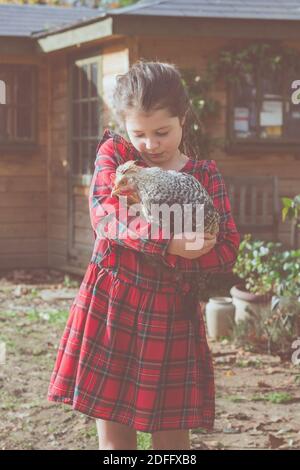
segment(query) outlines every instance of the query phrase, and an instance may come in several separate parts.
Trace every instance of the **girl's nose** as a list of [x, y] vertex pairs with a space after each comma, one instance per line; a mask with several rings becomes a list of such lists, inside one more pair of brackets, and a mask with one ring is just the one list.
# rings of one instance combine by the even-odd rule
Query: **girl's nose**
[[159, 148], [159, 144], [158, 142], [151, 139], [152, 140], [148, 139], [145, 142], [145, 147], [146, 151], [155, 153], [155, 151]]

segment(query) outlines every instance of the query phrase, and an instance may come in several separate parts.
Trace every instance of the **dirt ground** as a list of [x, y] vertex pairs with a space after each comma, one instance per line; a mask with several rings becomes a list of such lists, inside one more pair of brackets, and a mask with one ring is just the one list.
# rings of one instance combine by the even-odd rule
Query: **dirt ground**
[[[70, 450], [98, 448], [97, 437], [94, 420], [80, 413], [74, 412], [70, 406], [47, 402], [46, 395], [59, 341], [67, 318], [70, 306], [77, 291], [80, 278], [71, 277], [55, 271], [37, 270], [15, 270], [0, 276], [0, 344], [0, 400], [0, 449], [5, 450], [19, 449]], [[209, 341], [214, 357], [216, 388], [216, 418], [214, 431], [209, 433], [200, 430], [190, 430], [191, 449], [300, 449], [300, 366], [287, 362], [282, 363], [278, 357], [249, 354], [226, 339], [220, 342]], [[152, 449], [150, 434], [138, 432], [138, 449]], [[5, 342], [6, 359], [3, 364], [4, 347]]]

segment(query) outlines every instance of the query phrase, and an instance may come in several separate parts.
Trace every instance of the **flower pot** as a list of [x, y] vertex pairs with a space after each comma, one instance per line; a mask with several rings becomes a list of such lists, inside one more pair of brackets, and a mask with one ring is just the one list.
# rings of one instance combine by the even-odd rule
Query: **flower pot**
[[272, 293], [264, 294], [257, 294], [251, 293], [247, 291], [243, 284], [239, 284], [232, 287], [230, 291], [233, 300], [232, 300], [235, 307], [235, 323], [238, 323], [240, 321], [244, 321], [250, 318], [250, 314], [247, 312], [247, 308], [250, 308], [254, 313], [259, 315], [261, 309], [263, 309], [269, 305], [271, 306]]
[[207, 330], [208, 336], [214, 339], [230, 335], [234, 321], [235, 308], [230, 297], [212, 297], [206, 305], [205, 309]]

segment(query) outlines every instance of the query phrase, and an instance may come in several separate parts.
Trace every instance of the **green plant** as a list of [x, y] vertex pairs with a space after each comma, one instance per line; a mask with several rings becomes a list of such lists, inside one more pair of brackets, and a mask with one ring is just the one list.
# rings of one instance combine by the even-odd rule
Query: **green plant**
[[[299, 221], [298, 220], [300, 217], [300, 194], [296, 196], [293, 199], [286, 197], [281, 198], [283, 207], [282, 208], [282, 221], [284, 222], [286, 219]], [[300, 227], [300, 223], [298, 226]]]
[[293, 297], [297, 298], [300, 297], [300, 249], [296, 250], [286, 250], [280, 253], [278, 257], [279, 266], [277, 274], [274, 280], [273, 290], [276, 295], [280, 296], [289, 297]]
[[282, 244], [273, 242], [267, 242], [259, 240], [252, 240], [251, 234], [246, 234], [240, 244], [238, 256], [233, 271], [236, 274], [243, 280], [246, 288], [249, 292], [263, 294], [273, 291], [274, 286], [280, 276], [280, 260], [279, 255]]
[[269, 354], [277, 355], [285, 359], [291, 355], [291, 344], [300, 335], [300, 303], [296, 302], [282, 306], [277, 306], [275, 310], [270, 307], [264, 307], [259, 310], [259, 314], [255, 312], [249, 307], [246, 309], [249, 315], [247, 319], [242, 321], [238, 322], [233, 331], [233, 337], [236, 344], [244, 346], [245, 344], [251, 347], [252, 352], [266, 352]]

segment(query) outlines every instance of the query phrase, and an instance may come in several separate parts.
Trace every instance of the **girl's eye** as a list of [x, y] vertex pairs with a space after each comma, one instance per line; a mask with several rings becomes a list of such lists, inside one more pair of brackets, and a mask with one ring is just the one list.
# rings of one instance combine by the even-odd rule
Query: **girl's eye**
[[[157, 136], [165, 136], [169, 133], [168, 132], [162, 133], [158, 133], [157, 131]], [[139, 138], [143, 138], [143, 135], [137, 135], [134, 137]]]

